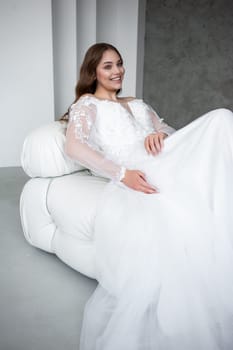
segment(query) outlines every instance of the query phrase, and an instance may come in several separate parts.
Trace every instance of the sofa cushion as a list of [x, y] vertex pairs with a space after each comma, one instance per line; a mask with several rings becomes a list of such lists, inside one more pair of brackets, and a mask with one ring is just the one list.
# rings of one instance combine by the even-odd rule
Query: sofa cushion
[[72, 173], [82, 170], [83, 168], [80, 164], [68, 158], [64, 152], [65, 136], [67, 124], [64, 122], [55, 121], [48, 124], [46, 124], [32, 131], [25, 139], [21, 155], [21, 164], [26, 174], [31, 177], [54, 177]]
[[47, 198], [47, 207], [53, 220], [60, 229], [60, 230], [81, 240], [85, 240], [89, 241], [93, 239], [93, 232], [94, 220], [98, 204], [103, 192], [105, 185], [109, 181], [103, 178], [89, 175], [84, 171], [78, 173], [60, 177], [53, 179], [49, 187]]
[[78, 271], [92, 278], [95, 278], [94, 249], [93, 245], [94, 223], [98, 204], [108, 180], [102, 178], [89, 175], [88, 171], [81, 171], [69, 175], [53, 178], [34, 178], [29, 180], [25, 185], [21, 194], [20, 201], [20, 212], [22, 227], [26, 240], [32, 245], [36, 247], [55, 254], [63, 261]]

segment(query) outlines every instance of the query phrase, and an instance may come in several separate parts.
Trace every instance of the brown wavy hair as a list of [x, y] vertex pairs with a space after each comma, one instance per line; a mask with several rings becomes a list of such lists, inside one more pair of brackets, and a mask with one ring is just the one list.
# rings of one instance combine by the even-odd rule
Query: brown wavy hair
[[[108, 50], [113, 50], [119, 55], [120, 59], [123, 63], [122, 57], [118, 50], [112, 45], [107, 43], [96, 43], [89, 48], [86, 53], [83, 62], [81, 66], [80, 71], [79, 79], [75, 88], [75, 98], [74, 103], [84, 94], [89, 93], [94, 94], [96, 90], [97, 85], [96, 76], [96, 69], [103, 56], [104, 52]], [[68, 111], [59, 119], [67, 121], [68, 120], [69, 108]], [[117, 93], [121, 92], [119, 90]]]

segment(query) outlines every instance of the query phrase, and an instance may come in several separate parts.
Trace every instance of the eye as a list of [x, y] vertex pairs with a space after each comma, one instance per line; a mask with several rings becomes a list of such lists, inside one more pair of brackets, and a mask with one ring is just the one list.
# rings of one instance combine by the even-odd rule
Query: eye
[[122, 63], [121, 61], [117, 63], [118, 68], [119, 67], [122, 67], [123, 65], [123, 61]]
[[104, 66], [104, 69], [110, 70], [112, 67], [111, 65], [108, 65]]

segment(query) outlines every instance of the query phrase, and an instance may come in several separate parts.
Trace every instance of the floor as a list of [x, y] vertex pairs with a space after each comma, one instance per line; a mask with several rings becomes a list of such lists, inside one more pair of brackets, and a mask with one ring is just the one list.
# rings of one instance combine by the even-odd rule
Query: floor
[[20, 167], [0, 168], [0, 350], [78, 350], [84, 305], [96, 286], [96, 282], [88, 278], [67, 266], [54, 255], [45, 252], [29, 245], [24, 238], [21, 226], [19, 212], [19, 200], [22, 189], [28, 178]]

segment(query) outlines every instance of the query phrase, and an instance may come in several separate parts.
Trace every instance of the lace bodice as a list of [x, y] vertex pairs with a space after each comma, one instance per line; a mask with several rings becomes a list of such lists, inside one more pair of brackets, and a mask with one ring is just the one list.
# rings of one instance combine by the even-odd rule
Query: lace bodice
[[133, 99], [127, 102], [116, 102], [108, 100], [102, 100], [90, 95], [84, 95], [75, 103], [70, 108], [68, 127], [67, 127], [65, 151], [70, 158], [76, 160], [96, 174], [118, 181], [123, 178], [127, 160], [135, 144], [143, 141], [148, 134], [161, 131], [169, 135], [175, 130], [161, 120], [155, 111], [141, 100], [137, 99]]

